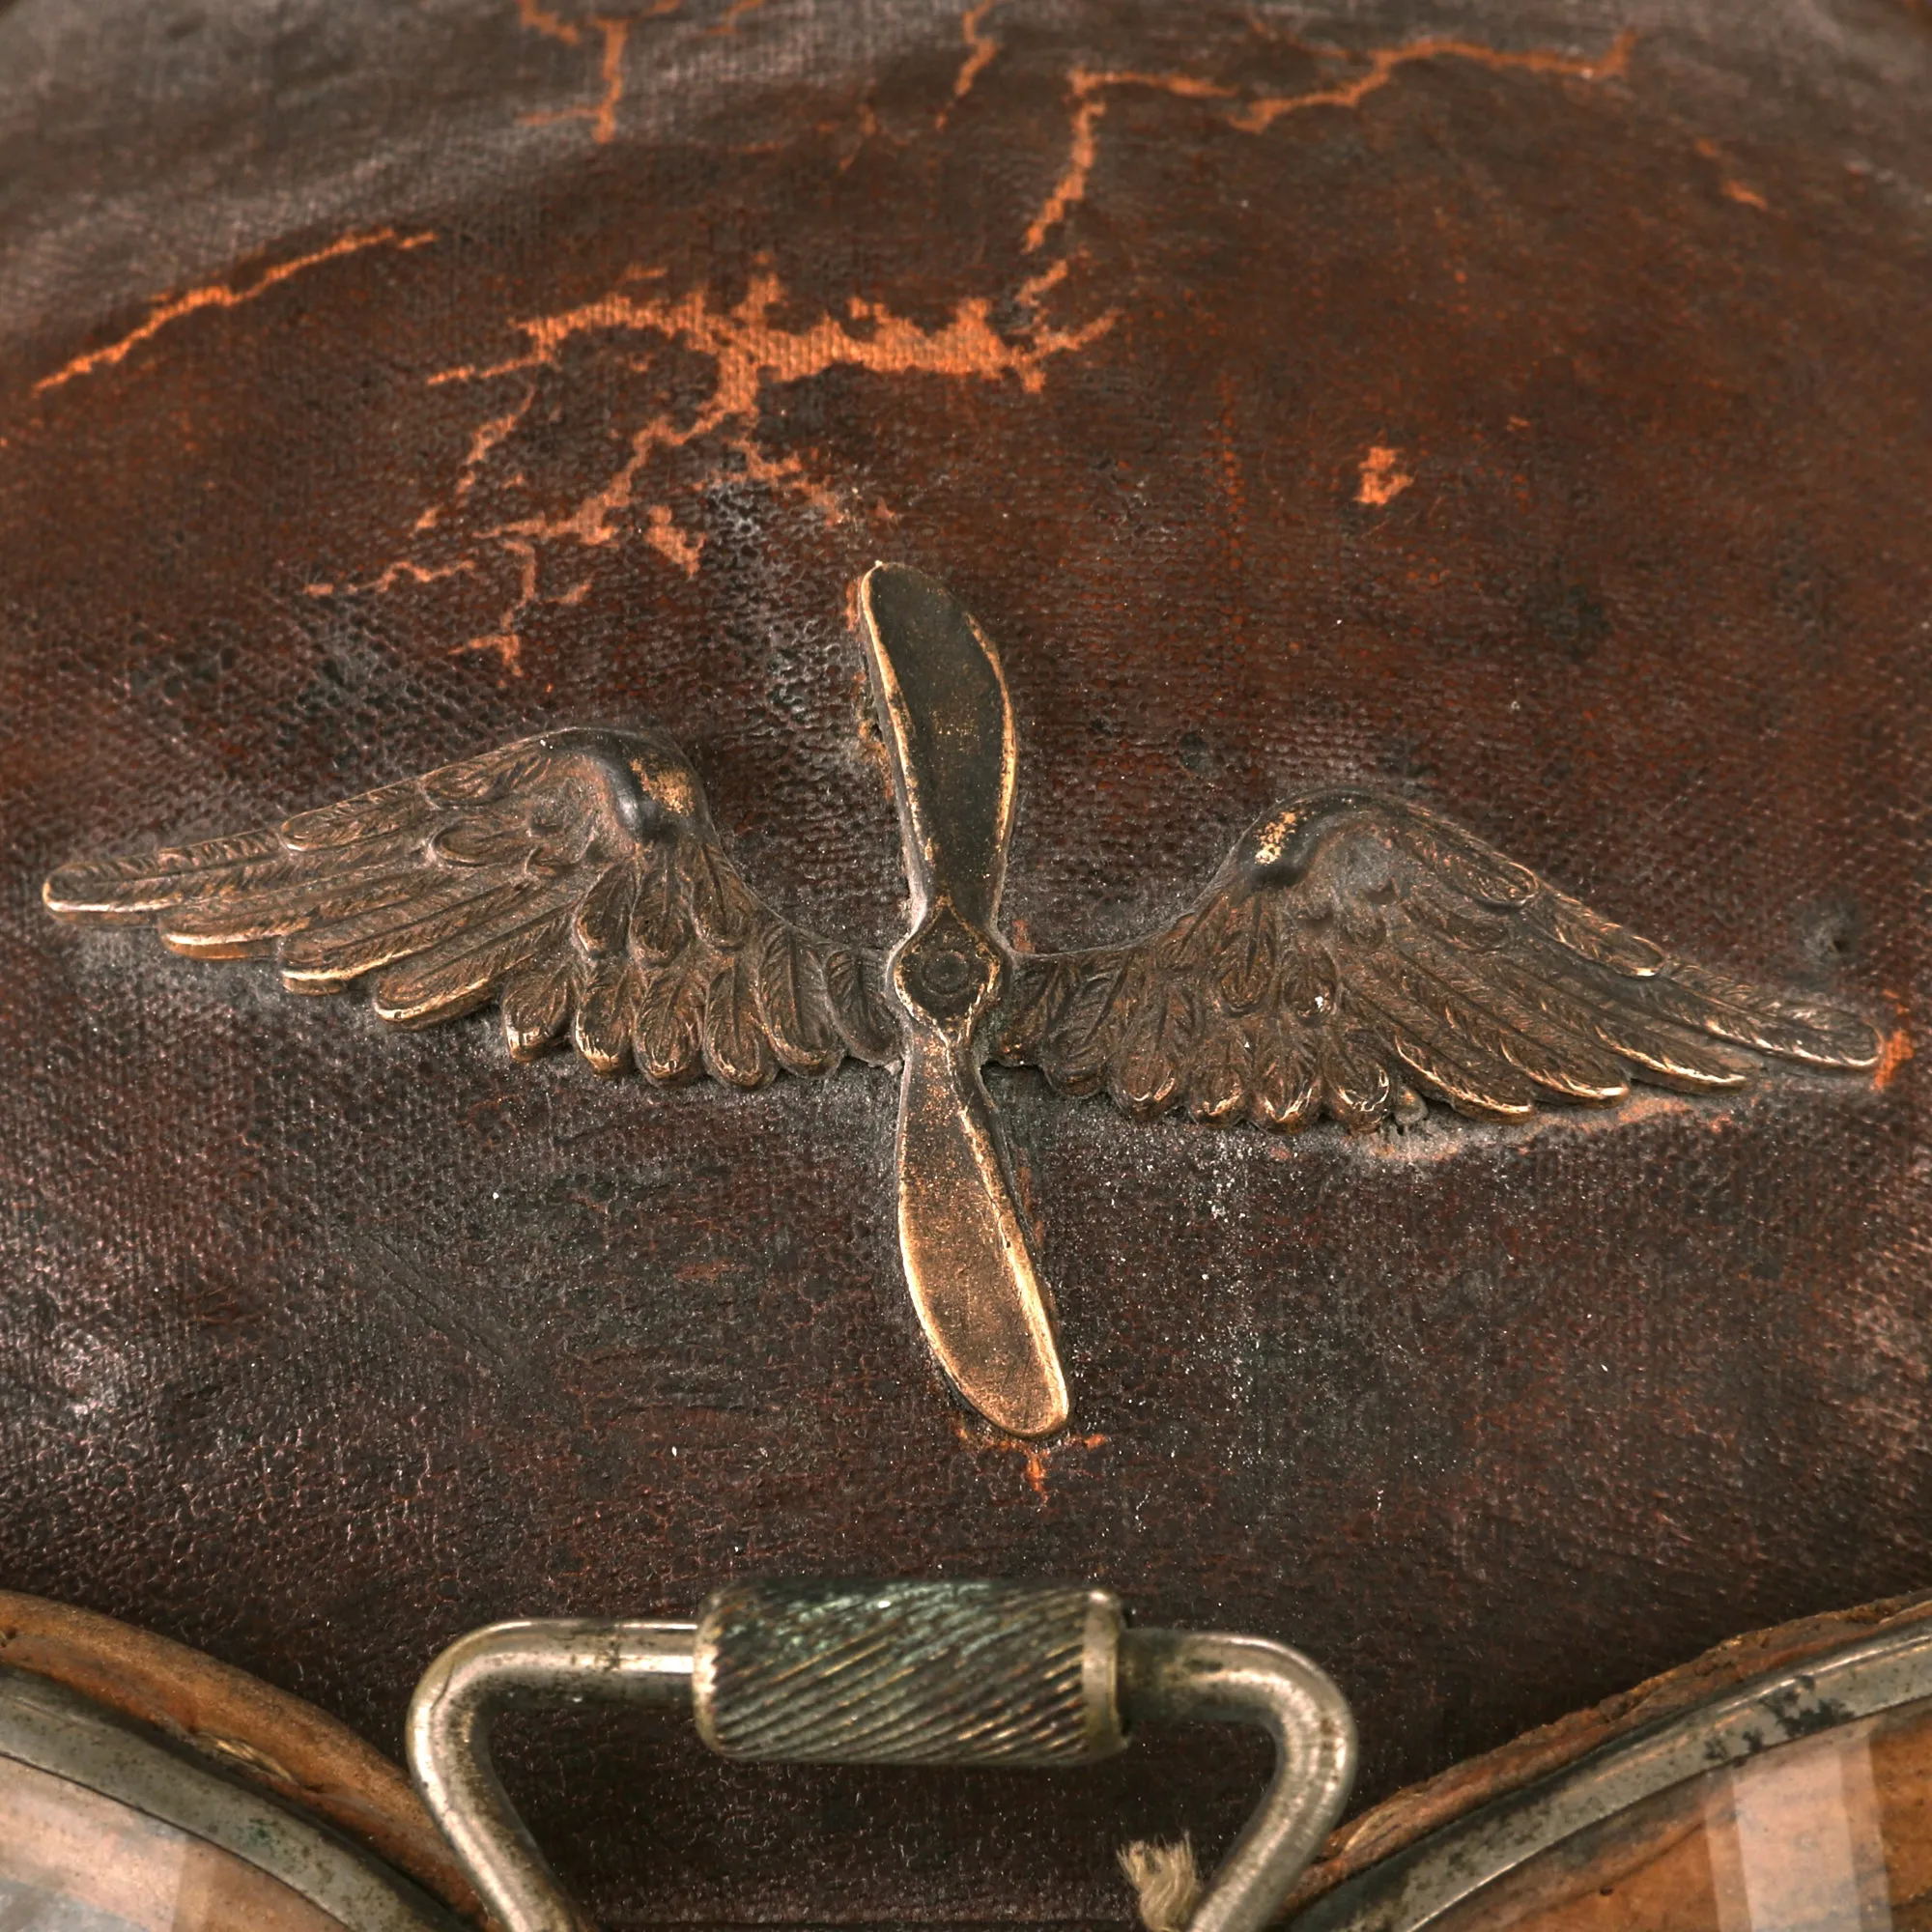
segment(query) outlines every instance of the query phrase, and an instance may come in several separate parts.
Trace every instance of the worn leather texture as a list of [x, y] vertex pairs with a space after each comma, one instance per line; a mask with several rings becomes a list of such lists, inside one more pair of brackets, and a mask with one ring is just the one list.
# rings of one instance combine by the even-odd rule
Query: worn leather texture
[[[682, 1614], [730, 1577], [807, 1572], [1058, 1577], [1116, 1586], [1142, 1618], [1288, 1637], [1338, 1676], [1361, 1720], [1364, 1804], [1749, 1628], [1925, 1584], [1932, 1562], [1924, 1010], [1932, 571], [1932, 25], [1918, 0], [977, 6], [323, 0], [13, 0], [0, 23], [0, 1581], [139, 1623], [304, 1695], [393, 1751], [410, 1685], [454, 1634], [513, 1613]], [[1036, 948], [1123, 938], [1177, 913], [1257, 812], [1300, 788], [1367, 783], [1429, 805], [1690, 958], [1864, 1011], [1889, 1038], [1877, 1078], [1775, 1073], [1746, 1096], [1350, 1137], [1143, 1124], [997, 1073], [1059, 1306], [1074, 1426], [1030, 1454], [967, 1420], [932, 1370], [897, 1275], [890, 1184], [893, 1077], [856, 1065], [751, 1095], [600, 1081], [567, 1054], [519, 1069], [487, 1019], [397, 1037], [355, 1003], [285, 997], [265, 967], [174, 960], [146, 933], [57, 929], [37, 895], [57, 863], [255, 825], [552, 724], [656, 723], [693, 756], [732, 853], [760, 892], [819, 930], [878, 944], [897, 931], [903, 882], [848, 599], [875, 555], [947, 581], [1002, 648], [1023, 759], [1008, 912]], [[506, 1772], [559, 1868], [606, 1924], [1124, 1920], [1112, 1847], [1133, 1835], [1228, 1842], [1266, 1766], [1259, 1740], [1176, 1731], [1088, 1773], [1009, 1776], [726, 1767], [668, 1720], [532, 1718], [505, 1736]]]

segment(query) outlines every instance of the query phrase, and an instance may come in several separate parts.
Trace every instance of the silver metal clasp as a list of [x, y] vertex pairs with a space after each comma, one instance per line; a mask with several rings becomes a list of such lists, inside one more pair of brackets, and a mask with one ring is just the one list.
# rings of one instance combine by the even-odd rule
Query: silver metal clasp
[[1128, 1628], [1117, 1599], [1101, 1590], [1009, 1582], [755, 1582], [720, 1591], [705, 1603], [696, 1622], [519, 1620], [468, 1634], [437, 1658], [414, 1691], [408, 1721], [409, 1764], [425, 1803], [504, 1932], [593, 1932], [562, 1889], [504, 1792], [488, 1753], [491, 1717], [508, 1703], [598, 1698], [691, 1712], [705, 1742], [724, 1755], [744, 1760], [1051, 1768], [1094, 1761], [1123, 1747], [1140, 1724], [1203, 1720], [1256, 1724], [1275, 1740], [1272, 1782], [1193, 1913], [1187, 1932], [1258, 1932], [1274, 1915], [1342, 1810], [1355, 1775], [1355, 1728], [1334, 1682], [1297, 1651], [1258, 1637]]

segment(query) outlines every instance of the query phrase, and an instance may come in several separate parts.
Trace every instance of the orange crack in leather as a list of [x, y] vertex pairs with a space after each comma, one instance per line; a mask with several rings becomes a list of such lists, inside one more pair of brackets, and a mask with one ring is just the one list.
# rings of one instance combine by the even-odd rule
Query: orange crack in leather
[[[947, 323], [930, 329], [862, 297], [802, 327], [781, 325], [788, 294], [775, 271], [761, 268], [737, 304], [719, 308], [703, 289], [673, 298], [619, 291], [561, 312], [515, 323], [524, 350], [495, 364], [454, 367], [430, 379], [433, 384], [521, 384], [474, 427], [451, 488], [416, 518], [414, 538], [436, 552], [391, 564], [364, 589], [510, 566], [514, 590], [491, 628], [456, 648], [496, 653], [507, 670], [520, 670], [524, 625], [537, 606], [562, 600], [544, 594], [546, 560], [559, 547], [599, 554], [633, 533], [686, 576], [696, 574], [706, 538], [679, 521], [680, 504], [721, 482], [746, 478], [795, 497], [831, 521], [846, 514], [841, 492], [810, 474], [799, 454], [769, 455], [761, 444], [770, 391], [848, 366], [888, 377], [926, 374], [956, 381], [1014, 381], [1027, 395], [1042, 389], [1051, 358], [1082, 350], [1114, 327], [1118, 310], [1068, 329], [1041, 325], [1037, 309], [1082, 257], [1063, 246], [1013, 291], [1016, 333], [994, 328], [988, 298], [962, 298]], [[1454, 59], [1492, 70], [1598, 81], [1625, 72], [1634, 37], [1626, 31], [1601, 56], [1583, 57], [1539, 48], [1512, 51], [1442, 37], [1353, 53], [1326, 46], [1301, 49], [1319, 61], [1350, 63], [1356, 71], [1302, 93], [1253, 96], [1210, 78], [1173, 73], [1075, 70], [1067, 78], [1072, 109], [1068, 160], [1024, 233], [1024, 253], [1037, 254], [1089, 192], [1102, 123], [1114, 94], [1132, 86], [1208, 103], [1237, 131], [1259, 134], [1284, 115], [1317, 107], [1353, 108], [1411, 64]], [[588, 489], [565, 488], [559, 499], [526, 508], [537, 488], [513, 462], [520, 435], [541, 394], [554, 403], [574, 382], [566, 352], [582, 344], [606, 356], [614, 338], [633, 372], [649, 375], [681, 353], [710, 361], [709, 390], [697, 403], [659, 400], [619, 433], [620, 460]], [[962, 99], [999, 49], [985, 26], [996, 0], [978, 0], [961, 14], [962, 59], [952, 99]], [[517, 0], [523, 24], [574, 46], [611, 16], [572, 22], [532, 0]], [[1379, 469], [1373, 449], [1361, 479], [1361, 501], [1384, 504], [1409, 481], [1394, 451]], [[480, 491], [511, 512], [477, 527], [471, 500]], [[598, 109], [580, 110], [606, 128], [621, 91], [621, 72], [610, 67], [613, 92]], [[582, 601], [587, 581], [579, 565], [569, 570], [570, 598]], [[648, 338], [642, 355], [629, 350], [625, 338]], [[721, 24], [731, 25], [750, 8], [734, 6]]]
[[1067, 163], [1027, 230], [1026, 250], [1037, 251], [1053, 229], [1085, 199], [1097, 155], [1098, 129], [1114, 93], [1125, 88], [1151, 89], [1178, 98], [1229, 103], [1223, 110], [1229, 125], [1242, 132], [1262, 133], [1282, 116], [1320, 107], [1351, 108], [1386, 85], [1403, 66], [1447, 59], [1466, 61], [1492, 70], [1560, 75], [1595, 81], [1623, 75], [1636, 36], [1627, 29], [1605, 55], [1590, 60], [1546, 49], [1505, 50], [1457, 39], [1434, 38], [1355, 53], [1325, 46], [1307, 49], [1321, 59], [1366, 61], [1364, 70], [1333, 84], [1291, 95], [1264, 95], [1243, 101], [1235, 87], [1185, 74], [1076, 69], [1067, 76], [1072, 111]]
[[966, 52], [954, 80], [952, 97], [935, 120], [935, 128], [943, 130], [954, 106], [969, 94], [982, 71], [997, 55], [1001, 43], [984, 30], [984, 24], [999, 0], [978, 0], [962, 15], [960, 25], [961, 37]]
[[1103, 1434], [1092, 1434], [1082, 1436], [1069, 1435], [1047, 1443], [1018, 1439], [972, 1423], [963, 1416], [952, 1417], [956, 1438], [969, 1449], [1014, 1455], [1022, 1459], [1025, 1483], [1042, 1502], [1048, 1498], [1048, 1481], [1053, 1456], [1066, 1450], [1093, 1450], [1109, 1445], [1110, 1437]]
[[297, 275], [324, 263], [378, 246], [392, 246], [401, 251], [412, 250], [436, 239], [433, 230], [405, 235], [392, 227], [347, 234], [325, 245], [269, 269], [239, 290], [220, 280], [158, 301], [139, 325], [110, 345], [81, 354], [34, 384], [35, 395], [56, 388], [75, 379], [121, 362], [136, 348], [172, 323], [204, 308], [237, 308]]
[[[653, 462], [701, 443], [711, 460], [688, 482], [700, 488], [724, 472], [791, 493], [832, 520], [844, 515], [840, 494], [810, 476], [796, 453], [773, 458], [758, 443], [768, 390], [849, 365], [886, 376], [927, 375], [963, 381], [1014, 381], [1029, 395], [1040, 391], [1051, 357], [1078, 351], [1113, 327], [1112, 313], [1075, 329], [1037, 328], [1014, 337], [996, 331], [985, 298], [963, 299], [946, 324], [929, 330], [877, 303], [854, 298], [842, 316], [825, 315], [803, 328], [782, 327], [771, 319], [789, 299], [780, 278], [767, 268], [754, 274], [741, 301], [718, 308], [705, 289], [673, 298], [620, 292], [560, 313], [517, 323], [524, 351], [495, 364], [452, 368], [430, 378], [431, 385], [522, 384], [520, 393], [470, 432], [468, 451], [445, 497], [416, 518], [417, 537], [434, 542], [452, 510], [478, 491], [488, 467], [523, 427], [547, 379], [569, 380], [564, 357], [573, 345], [604, 338], [654, 337], [652, 352], [630, 366], [647, 373], [653, 355], [675, 349], [704, 356], [713, 365], [708, 395], [685, 414], [664, 403], [626, 434], [623, 460], [592, 487], [560, 504], [507, 517], [472, 533], [441, 539], [463, 545], [458, 556], [398, 561], [362, 588], [388, 587], [404, 576], [419, 582], [479, 564], [494, 550], [515, 565], [517, 589], [493, 628], [458, 648], [495, 652], [507, 669], [519, 669], [524, 619], [542, 601], [542, 558], [555, 545], [601, 552], [632, 529], [685, 574], [696, 574], [705, 538], [679, 526], [672, 499], [640, 496]], [[524, 487], [510, 475], [493, 484], [498, 496]]]

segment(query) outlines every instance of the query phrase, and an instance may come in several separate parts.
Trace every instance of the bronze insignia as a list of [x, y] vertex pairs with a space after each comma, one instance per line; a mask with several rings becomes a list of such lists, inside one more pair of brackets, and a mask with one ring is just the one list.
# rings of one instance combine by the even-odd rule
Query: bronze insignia
[[674, 1085], [702, 1073], [750, 1090], [777, 1073], [826, 1074], [847, 1057], [902, 1067], [897, 1147], [898, 1226], [907, 1283], [935, 1354], [964, 1398], [1001, 1429], [1034, 1437], [1063, 1427], [1068, 1406], [1047, 1304], [981, 1066], [987, 1058], [1037, 1065], [1063, 1094], [1106, 1092], [1138, 1120], [1183, 1108], [1193, 1120], [1295, 1131], [1326, 1113], [1353, 1131], [1421, 1116], [1425, 1094], [1479, 1119], [1519, 1120], [1541, 1101], [1619, 1101], [1634, 1081], [1695, 1093], [1740, 1087], [1749, 1075], [1740, 1049], [1837, 1069], [1874, 1066], [1881, 1042], [1864, 1021], [1812, 1002], [1789, 1002], [1671, 957], [1427, 810], [1361, 791], [1316, 794], [1275, 808], [1243, 836], [1193, 909], [1131, 944], [1046, 956], [1010, 951], [998, 920], [1018, 755], [1005, 685], [994, 649], [946, 590], [908, 568], [879, 564], [861, 585], [867, 652], [895, 784], [911, 895], [912, 930], [885, 958], [804, 930], [758, 898], [726, 857], [691, 764], [658, 732], [576, 729], [545, 733], [248, 834], [61, 868], [43, 894], [61, 919], [156, 924], [173, 951], [211, 959], [272, 953], [291, 991], [336, 992], [367, 980], [379, 1016], [401, 1027], [431, 1025], [497, 1001], [511, 1055], [528, 1060], [567, 1034], [594, 1069]]

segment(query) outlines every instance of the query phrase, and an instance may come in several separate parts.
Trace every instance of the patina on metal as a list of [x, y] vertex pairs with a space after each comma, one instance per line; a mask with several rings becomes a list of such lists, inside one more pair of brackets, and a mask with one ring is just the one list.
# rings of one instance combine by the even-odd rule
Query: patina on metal
[[1100, 1759], [1124, 1746], [1125, 1734], [1117, 1685], [1123, 1619], [1118, 1599], [1098, 1589], [965, 1580], [946, 1583], [754, 1582], [721, 1590], [706, 1602], [696, 1633], [693, 1672], [695, 1720], [705, 1743], [724, 1756], [750, 1760], [1051, 1767]]
[[1067, 1393], [1026, 1226], [1015, 1201], [999, 1118], [981, 1080], [982, 1031], [1009, 978], [1009, 954], [996, 923], [1015, 796], [1017, 754], [1010, 706], [997, 656], [969, 615], [939, 586], [910, 571], [879, 568], [868, 574], [861, 592], [868, 663], [893, 769], [911, 899], [912, 931], [893, 957], [889, 980], [904, 1020], [903, 1072], [896, 1147], [899, 1239], [907, 1283], [927, 1339], [948, 1375], [973, 1406], [1001, 1427], [1023, 1436], [1046, 1435], [1066, 1422]]
[[693, 1713], [701, 1737], [721, 1753], [740, 1760], [979, 1767], [1061, 1767], [1092, 1762], [1121, 1749], [1137, 1724], [1208, 1720], [1258, 1725], [1275, 1741], [1273, 1781], [1189, 1919], [1189, 1932], [1256, 1932], [1271, 1918], [1346, 1803], [1355, 1769], [1355, 1731], [1347, 1702], [1327, 1675], [1293, 1649], [1261, 1638], [1126, 1628], [1117, 1600], [1104, 1591], [1006, 1581], [751, 1583], [718, 1592], [696, 1622], [521, 1621], [491, 1626], [457, 1640], [425, 1672], [410, 1707], [407, 1754], [421, 1794], [505, 1932], [590, 1932], [509, 1803], [488, 1755], [491, 1717], [509, 1703], [600, 1698]]
[[[129, 1722], [63, 1685], [32, 1673], [0, 1666], [0, 1757], [97, 1795], [226, 1854], [279, 1883], [348, 1932], [457, 1932], [458, 1919], [408, 1879], [339, 1835], [237, 1778], [226, 1777], [152, 1729]], [[26, 1918], [4, 1915], [9, 1925], [42, 1922], [31, 1891], [21, 1906]], [[57, 1898], [47, 1908], [58, 1918], [63, 1908]]]
[[[1599, 1828], [1639, 1821], [1641, 1806], [1723, 1774], [1752, 1772], [1785, 1751], [1891, 1713], [1922, 1720], [1932, 1694], [1932, 1628], [1918, 1621], [1770, 1672], [1595, 1749], [1575, 1764], [1455, 1821], [1327, 1891], [1286, 1921], [1290, 1932], [1423, 1932], [1436, 1926], [1515, 1923], [1517, 1914], [1489, 1889], [1514, 1880], [1547, 1853], [1565, 1860], [1564, 1878], [1583, 1886], [1590, 1869], [1583, 1844]], [[1871, 1889], [1866, 1911], [1788, 1918], [1761, 1899], [1758, 1924], [1889, 1925], [1883, 1869], [1833, 1875]], [[1784, 1819], [1797, 1859], [1830, 1859], [1833, 1821], [1814, 1808], [1802, 1824]], [[1922, 1809], [1908, 1796], [1897, 1819], [1918, 1887], [1923, 1887]], [[1842, 1791], [1836, 1765], [1806, 1795], [1812, 1806], [1860, 1800]], [[1604, 1906], [1590, 1883], [1591, 1922], [1605, 1925], [1638, 1924], [1628, 1907]], [[1665, 1817], [1652, 1823], [1658, 1839], [1683, 1837], [1686, 1819]], [[1696, 1911], [1679, 1898], [1671, 1923], [1698, 1923]], [[1812, 1903], [1843, 1908], [1827, 1884]], [[1644, 1847], [1638, 1835], [1618, 1863]], [[1532, 1908], [1526, 1922], [1548, 1922]]]
[[491, 1724], [501, 1709], [590, 1699], [674, 1710], [690, 1708], [695, 1626], [687, 1621], [586, 1620], [507, 1621], [470, 1633], [444, 1649], [419, 1682], [409, 1708], [406, 1737], [408, 1761], [423, 1799], [487, 1907], [507, 1932], [587, 1932], [587, 1922], [564, 1893], [502, 1787], [490, 1754]]
[[250, 832], [134, 858], [78, 862], [46, 881], [45, 905], [64, 920], [156, 923], [172, 950], [209, 959], [272, 952], [290, 990], [324, 994], [367, 980], [380, 1017], [424, 1027], [497, 1001], [509, 1052], [527, 1060], [567, 1034], [593, 1069], [675, 1085], [702, 1073], [752, 1090], [779, 1072], [823, 1075], [850, 1057], [902, 1067], [897, 1147], [898, 1224], [905, 1276], [933, 1353], [967, 1402], [1005, 1431], [1038, 1437], [1062, 1428], [1069, 1410], [1044, 1290], [980, 1066], [987, 1055], [1038, 1068], [1064, 1094], [1108, 1093], [1127, 1114], [1297, 1130], [1327, 1114], [1354, 1132], [1419, 1116], [1426, 1094], [1471, 1117], [1511, 1122], [1550, 1101], [1611, 1104], [1638, 1082], [1692, 1093], [1737, 1089], [1749, 1075], [1739, 1049], [1826, 1068], [1869, 1069], [1882, 1049], [1868, 1023], [1825, 1005], [1784, 1000], [1671, 956], [1424, 808], [1356, 790], [1314, 794], [1272, 809], [1239, 840], [1196, 905], [1162, 929], [1123, 945], [1052, 954], [1012, 953], [997, 923], [1018, 767], [1014, 728], [998, 655], [946, 590], [908, 567], [877, 564], [860, 585], [867, 651], [895, 786], [911, 895], [912, 929], [887, 957], [808, 932], [757, 897], [726, 856], [694, 768], [662, 733], [573, 728], [541, 735]]
[[271, 1802], [373, 1854], [382, 1869], [399, 1872], [461, 1917], [473, 1915], [477, 1901], [402, 1769], [354, 1731], [306, 1702], [204, 1652], [78, 1606], [0, 1589], [0, 1682], [40, 1677], [82, 1702], [91, 1719], [65, 1732], [71, 1747], [86, 1734], [157, 1742], [166, 1752], [161, 1788], [179, 1794], [190, 1788], [175, 1772], [181, 1758], [212, 1770], [224, 1781], [252, 1786]]

